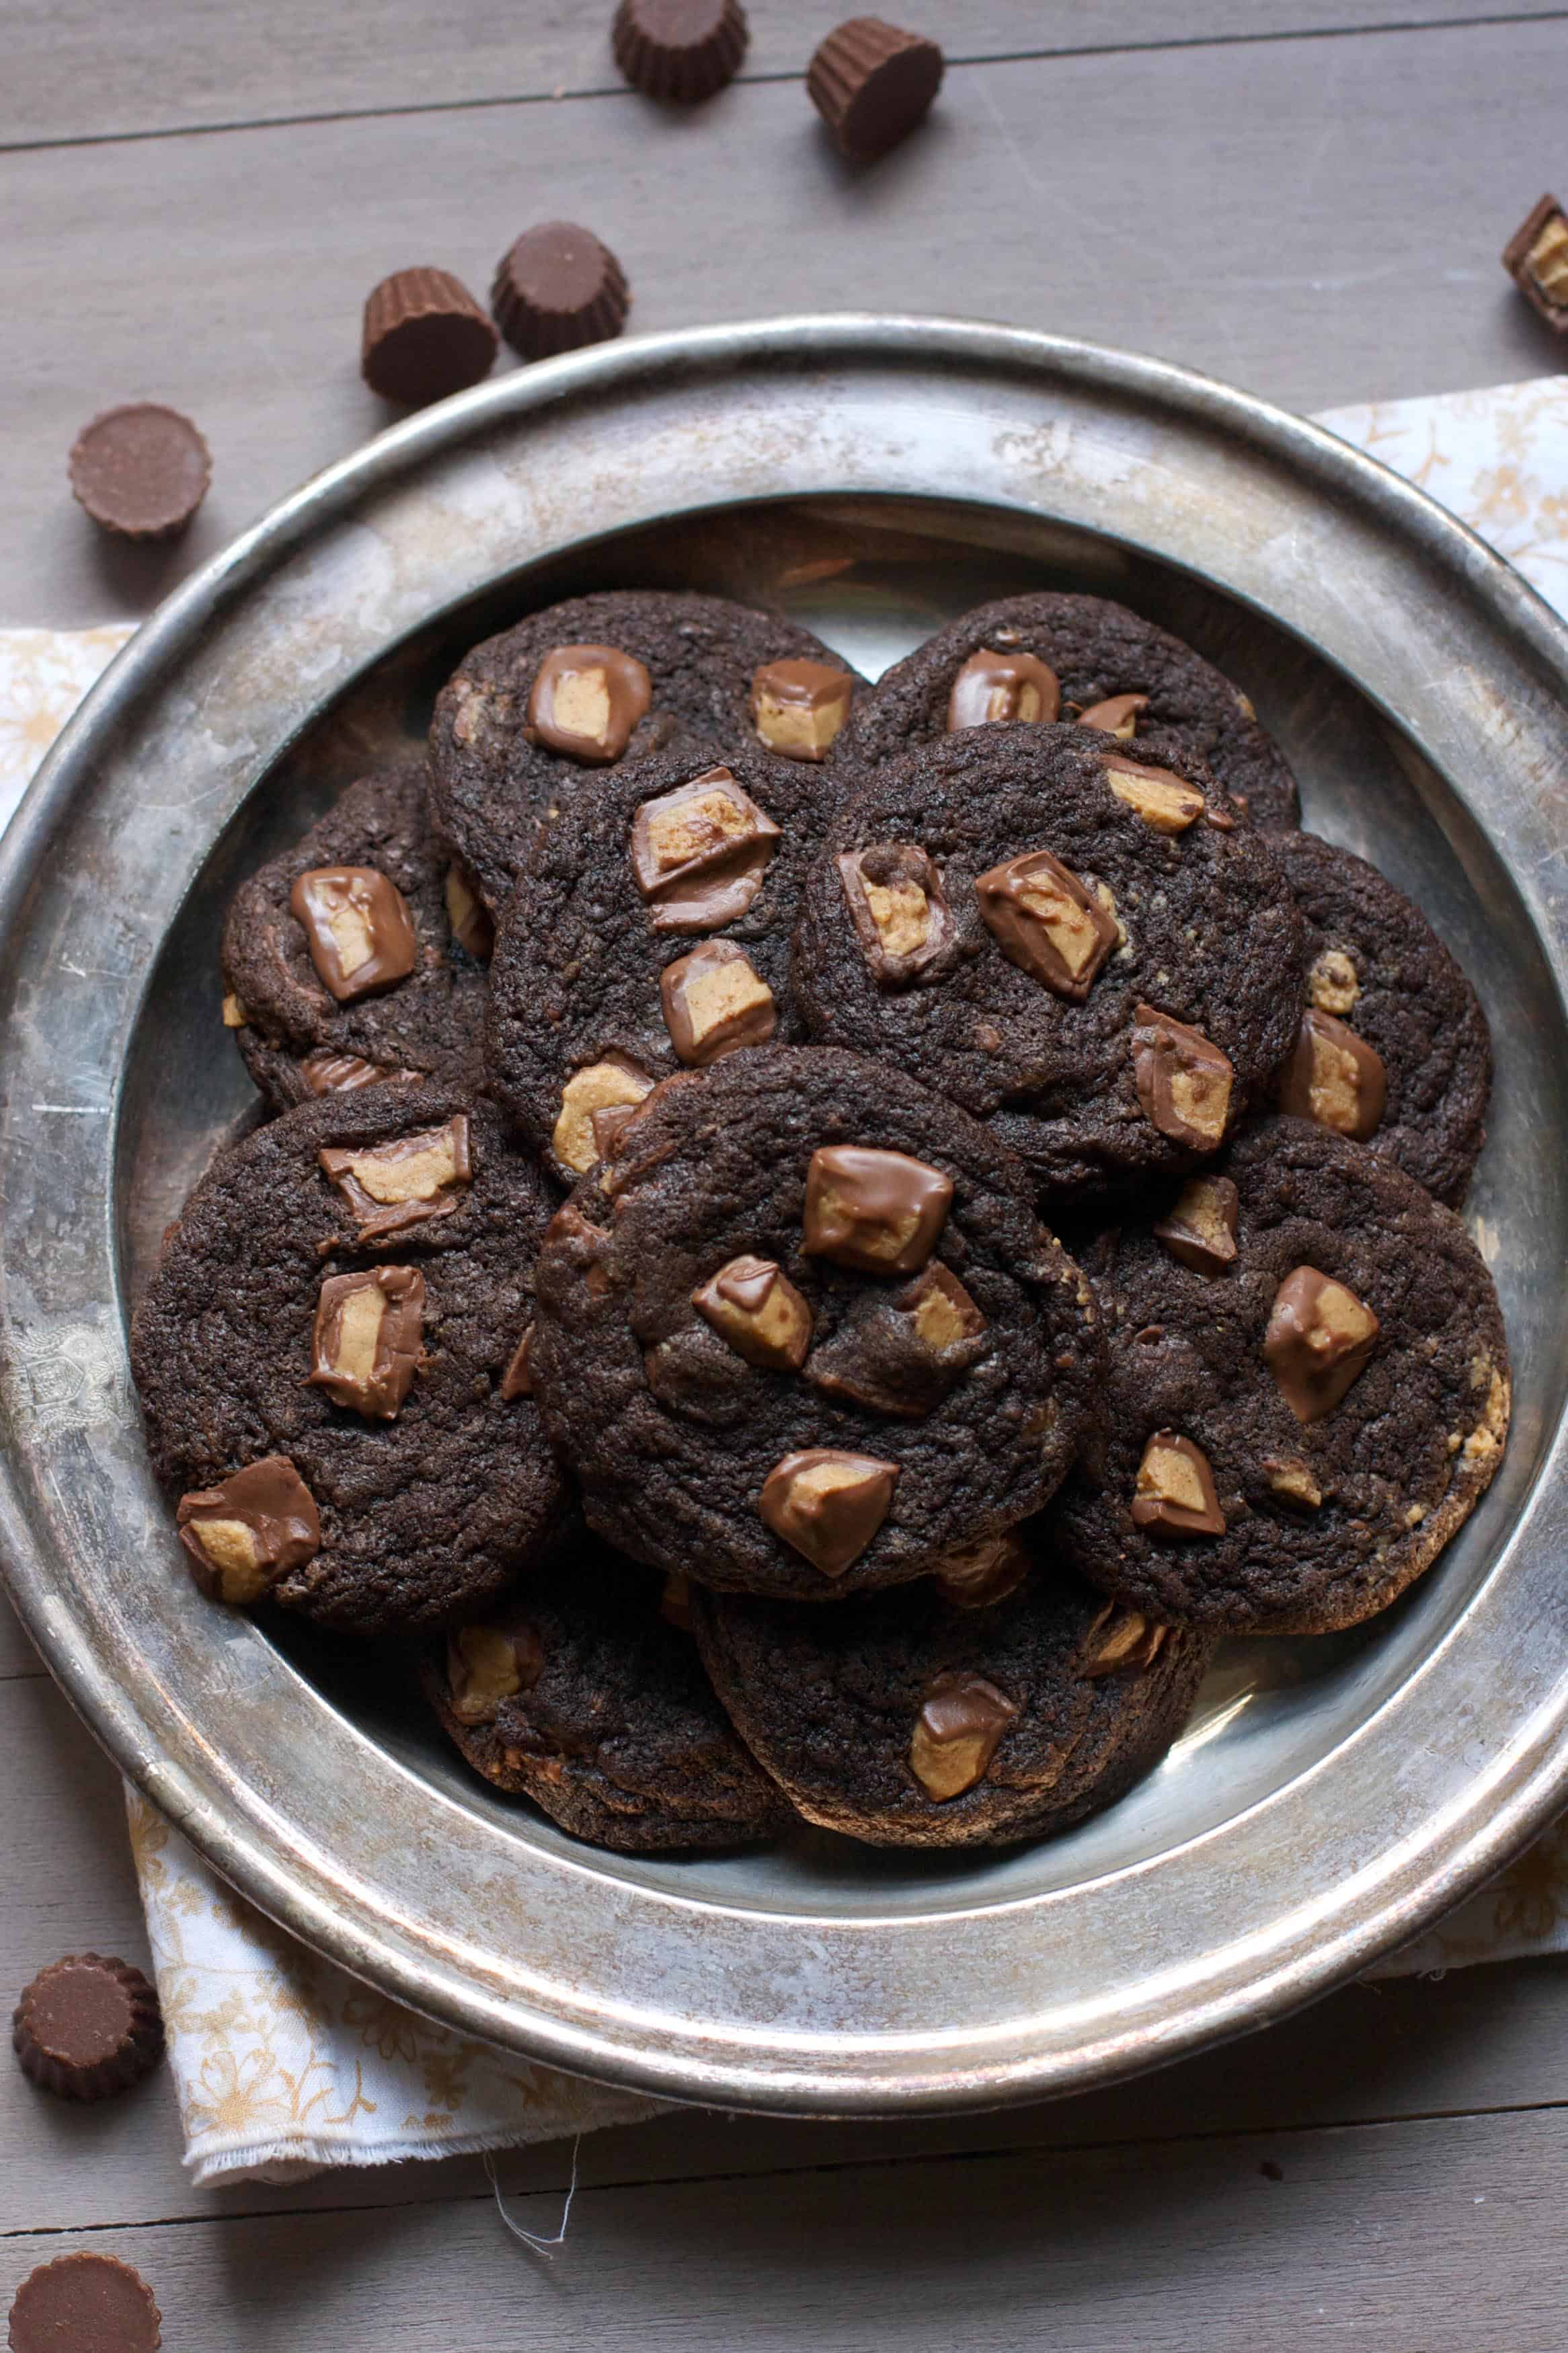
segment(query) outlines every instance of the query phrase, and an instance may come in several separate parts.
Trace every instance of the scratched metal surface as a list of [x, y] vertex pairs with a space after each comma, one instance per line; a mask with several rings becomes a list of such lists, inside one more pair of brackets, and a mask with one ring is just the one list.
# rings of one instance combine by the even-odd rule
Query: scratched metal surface
[[[1421, 496], [1316, 429], [1194, 376], [1076, 343], [931, 322], [796, 321], [629, 343], [524, 372], [399, 429], [313, 484], [162, 609], [69, 730], [7, 837], [0, 868], [3, 1221], [0, 1225], [0, 1532], [11, 1589], [57, 1674], [114, 1756], [240, 1887], [305, 1938], [415, 2006], [562, 2065], [716, 2104], [837, 2112], [993, 2103], [1122, 2074], [1285, 2011], [1414, 1931], [1527, 1836], [1568, 1787], [1568, 1616], [1557, 1604], [1565, 1361], [1556, 1292], [1568, 1243], [1562, 720], [1568, 636], [1508, 570]], [[1184, 1741], [1142, 1788], [1069, 1837], [998, 1858], [879, 1856], [818, 1832], [763, 1858], [635, 1862], [593, 1853], [476, 1788], [405, 1717], [380, 1672], [297, 1635], [283, 1649], [194, 1595], [146, 1467], [126, 1367], [123, 1319], [162, 1228], [247, 1092], [216, 1016], [216, 939], [229, 886], [393, 737], [417, 735], [451, 655], [484, 629], [561, 592], [608, 583], [681, 583], [780, 601], [873, 670], [978, 596], [1037, 582], [1113, 592], [1192, 637], [1252, 695], [1302, 776], [1310, 823], [1369, 853], [1426, 905], [1480, 986], [1500, 1051], [1497, 1105], [1470, 1215], [1501, 1287], [1516, 1363], [1516, 1432], [1494, 1491], [1438, 1570], [1373, 1630], [1318, 1642], [1235, 1645], [1221, 1657]]]

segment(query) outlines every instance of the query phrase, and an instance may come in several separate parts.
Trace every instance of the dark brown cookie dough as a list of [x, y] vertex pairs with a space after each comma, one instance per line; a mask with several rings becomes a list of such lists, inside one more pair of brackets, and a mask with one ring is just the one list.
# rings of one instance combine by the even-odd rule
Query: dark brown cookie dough
[[426, 1662], [423, 1682], [445, 1729], [471, 1767], [501, 1789], [529, 1797], [563, 1829], [595, 1844], [626, 1852], [738, 1846], [774, 1836], [788, 1824], [788, 1809], [735, 1736], [707, 1680], [686, 1618], [684, 1596], [671, 1607], [659, 1575], [611, 1550], [574, 1518], [546, 1563], [481, 1620], [453, 1630]]
[[[226, 1018], [257, 1086], [278, 1109], [399, 1073], [446, 1078], [475, 1064], [480, 1050], [489, 923], [449, 855], [436, 847], [426, 815], [423, 762], [413, 761], [375, 772], [353, 785], [293, 849], [268, 863], [235, 894], [222, 944]], [[290, 903], [301, 878], [339, 870], [383, 877], [403, 902], [413, 943], [401, 934], [402, 955], [370, 957], [344, 975], [329, 940], [319, 950], [350, 995], [335, 995], [313, 955], [306, 922]], [[372, 918], [354, 936], [357, 948], [374, 947], [374, 927], [399, 929], [396, 905], [363, 879], [349, 910], [350, 923]], [[377, 977], [396, 963], [410, 967], [397, 976]]]
[[[1389, 1160], [1304, 1121], [1268, 1120], [1240, 1137], [1219, 1169], [1160, 1206], [1153, 1225], [1110, 1233], [1089, 1260], [1110, 1335], [1109, 1431], [1102, 1483], [1076, 1481], [1051, 1516], [1063, 1552], [1082, 1573], [1133, 1608], [1216, 1632], [1312, 1633], [1355, 1624], [1387, 1605], [1430, 1565], [1483, 1493], [1500, 1461], [1510, 1409], [1507, 1345], [1492, 1280], [1463, 1225]], [[1216, 1229], [1234, 1219], [1234, 1259], [1213, 1247]]]
[[[1493, 1063], [1487, 1024], [1472, 987], [1418, 908], [1366, 861], [1309, 833], [1298, 833], [1272, 845], [1307, 926], [1307, 1028], [1285, 1072], [1285, 1107], [1307, 1116], [1321, 1116], [1389, 1156], [1451, 1208], [1463, 1202], [1484, 1138]], [[1355, 1050], [1334, 1025], [1344, 1025], [1381, 1064], [1359, 1085]], [[1380, 1076], [1384, 1096], [1382, 1113], [1372, 1125]]]
[[[813, 635], [779, 616], [707, 596], [631, 590], [597, 593], [552, 607], [470, 649], [438, 698], [431, 733], [431, 811], [437, 830], [471, 868], [486, 904], [499, 913], [543, 821], [579, 797], [592, 797], [616, 756], [640, 757], [665, 748], [678, 736], [722, 753], [759, 742], [751, 706], [756, 670], [773, 663], [806, 661], [848, 671]], [[529, 709], [542, 662], [553, 649], [575, 646], [614, 649], [646, 672], [646, 690], [627, 672], [617, 688], [616, 727], [605, 738], [605, 753], [586, 758], [551, 748], [530, 723]]]
[[805, 1034], [789, 987], [790, 946], [807, 868], [821, 849], [842, 782], [828, 767], [736, 749], [716, 768], [700, 754], [683, 758], [668, 753], [613, 771], [543, 834], [503, 916], [492, 968], [488, 1061], [495, 1091], [569, 1185], [598, 1157], [588, 1116], [575, 1107], [600, 1094], [630, 1098], [681, 1067], [702, 1067], [742, 1047], [795, 1041]]
[[890, 1067], [827, 1050], [784, 1048], [665, 1080], [616, 1138], [604, 1173], [584, 1183], [551, 1228], [537, 1269], [539, 1319], [531, 1360], [548, 1428], [582, 1482], [590, 1523], [631, 1555], [718, 1587], [821, 1600], [910, 1578], [952, 1548], [1001, 1530], [1039, 1507], [1067, 1472], [1092, 1413], [1101, 1366], [1087, 1283], [1035, 1217], [1026, 1172], [960, 1112]]
[[203, 1588], [235, 1600], [271, 1599], [326, 1625], [365, 1635], [431, 1626], [493, 1594], [541, 1553], [562, 1512], [564, 1488], [531, 1399], [504, 1377], [532, 1315], [532, 1257], [554, 1201], [532, 1156], [509, 1138], [500, 1113], [458, 1087], [371, 1088], [298, 1107], [226, 1153], [196, 1189], [172, 1234], [132, 1325], [132, 1363], [158, 1476], [187, 1503], [182, 1535]]
[[[1077, 727], [1010, 723], [945, 735], [889, 764], [847, 801], [809, 879], [792, 978], [796, 1000], [816, 1036], [896, 1061], [963, 1106], [1027, 1162], [1047, 1199], [1061, 1205], [1094, 1187], [1189, 1166], [1221, 1142], [1268, 1083], [1296, 1034], [1300, 997], [1300, 925], [1266, 839], [1235, 819], [1206, 772], [1162, 743], [1157, 764], [1111, 738]], [[1161, 1057], [1200, 1055], [1189, 1039], [1162, 1048], [1143, 1008], [1205, 1039], [1225, 1059], [1190, 1118], [1150, 1092]], [[1055, 892], [1050, 931], [1067, 943], [1053, 957], [1006, 878], [1013, 861], [1048, 851], [1044, 873], [1025, 870], [1022, 888]], [[881, 942], [868, 890], [881, 890]]]
[[1070, 721], [1112, 698], [1135, 695], [1147, 700], [1133, 715], [1137, 739], [1158, 733], [1208, 765], [1226, 791], [1241, 800], [1254, 822], [1270, 831], [1295, 826], [1299, 818], [1297, 787], [1280, 752], [1257, 719], [1249, 702], [1224, 675], [1181, 640], [1115, 602], [1089, 596], [1052, 592], [999, 600], [958, 617], [886, 673], [858, 702], [837, 749], [850, 765], [875, 765], [948, 733], [950, 700], [958, 673], [982, 650], [1032, 656], [1054, 673], [1060, 692], [1060, 712], [1044, 711], [1039, 716]]
[[880, 1846], [955, 1847], [999, 1844], [1057, 1831], [1117, 1799], [1163, 1756], [1188, 1715], [1213, 1646], [1203, 1635], [1167, 1628], [1106, 1599], [1061, 1568], [1031, 1525], [1006, 1538], [1023, 1578], [987, 1601], [984, 1583], [962, 1599], [936, 1576], [828, 1610], [693, 1588], [692, 1609], [700, 1644], [716, 1689], [752, 1751], [807, 1820]]

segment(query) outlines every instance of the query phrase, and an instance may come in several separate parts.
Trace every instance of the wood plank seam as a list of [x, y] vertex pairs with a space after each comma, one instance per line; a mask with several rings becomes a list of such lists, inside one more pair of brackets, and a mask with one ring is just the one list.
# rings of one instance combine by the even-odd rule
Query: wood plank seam
[[[0, 153], [20, 154], [226, 135], [232, 133], [561, 104], [612, 99], [638, 103], [637, 95], [618, 79], [584, 89], [523, 91], [412, 102], [404, 105], [308, 111], [37, 140], [0, 140]], [[1390, 21], [1371, 26], [1309, 26], [1076, 47], [1050, 46], [947, 56], [949, 72], [996, 65], [1195, 50], [1276, 46], [1291, 41], [1331, 42], [1392, 36], [1549, 24], [1568, 19], [1567, 8], [1542, 12], [1512, 11], [1487, 12], [1463, 17]], [[798, 73], [762, 72], [737, 75], [736, 85], [768, 86], [805, 81], [805, 67]]]
[[[577, 2200], [647, 2191], [716, 2189], [822, 2176], [861, 2175], [969, 2164], [1019, 2163], [1033, 2158], [1043, 2163], [1156, 2150], [1170, 2155], [1214, 2145], [1277, 2144], [1287, 2138], [1298, 2143], [1328, 2135], [1388, 2130], [1452, 2122], [1552, 2113], [1568, 2109], [1568, 2100], [1436, 2110], [1383, 2117], [1212, 2129], [1191, 2133], [1119, 2137], [1077, 2143], [1001, 2142], [992, 2147], [811, 2161], [805, 2164], [679, 2174], [622, 2175], [577, 2185]], [[211, 2223], [273, 2222], [385, 2214], [424, 2206], [484, 2206], [495, 2196], [488, 2185], [483, 2189], [424, 2192], [367, 2207], [362, 2203], [258, 2207], [230, 2206], [210, 2212], [161, 2218], [142, 2217], [64, 2225], [30, 2224], [0, 2229], [0, 2243], [30, 2238], [76, 2239], [132, 2231], [177, 2230]], [[558, 2200], [568, 2186], [565, 2171], [560, 2179], [510, 2191], [500, 2181], [500, 2193], [512, 2204]], [[512, 2151], [495, 2151], [499, 2168]]]

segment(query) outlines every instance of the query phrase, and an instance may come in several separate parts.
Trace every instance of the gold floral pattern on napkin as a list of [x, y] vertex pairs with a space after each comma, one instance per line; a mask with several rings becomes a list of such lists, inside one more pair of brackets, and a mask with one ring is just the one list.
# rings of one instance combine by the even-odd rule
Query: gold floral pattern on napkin
[[[442, 2029], [374, 1993], [297, 1944], [221, 1884], [184, 1839], [134, 1794], [128, 1795], [132, 1842], [163, 2007], [189, 2165], [197, 2182], [523, 2145], [656, 2114], [659, 2107], [534, 2066]], [[1319, 420], [1421, 486], [1478, 530], [1568, 617], [1568, 376], [1489, 390], [1337, 409]], [[1409, 1973], [1568, 1947], [1568, 1817], [1482, 1892], [1370, 1975]], [[0, 825], [79, 700], [131, 632], [110, 627], [83, 631], [0, 630]]]
[[132, 1852], [144, 1903], [188, 2164], [200, 2185], [262, 2170], [385, 2162], [541, 2142], [658, 2113], [658, 2104], [601, 2088], [459, 2036], [373, 1991], [298, 1943], [219, 1883], [180, 1834], [135, 1792], [126, 1792]]

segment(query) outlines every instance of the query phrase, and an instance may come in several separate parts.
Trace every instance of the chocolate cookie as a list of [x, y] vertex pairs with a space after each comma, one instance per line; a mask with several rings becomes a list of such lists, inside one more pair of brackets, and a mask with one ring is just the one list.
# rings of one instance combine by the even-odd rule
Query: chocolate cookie
[[664, 1080], [610, 1142], [608, 1162], [553, 1220], [537, 1266], [538, 1315], [531, 1362], [549, 1430], [581, 1480], [589, 1522], [634, 1556], [720, 1587], [817, 1600], [905, 1580], [955, 1547], [999, 1531], [1039, 1507], [1066, 1473], [1088, 1425], [1101, 1371], [1089, 1286], [1034, 1214], [1026, 1173], [965, 1115], [891, 1068], [833, 1050], [783, 1048]]
[[1475, 991], [1417, 907], [1364, 860], [1309, 833], [1279, 839], [1273, 847], [1307, 926], [1307, 1002], [1300, 1037], [1283, 1074], [1280, 1106], [1294, 1114], [1312, 1118], [1388, 1155], [1451, 1208], [1463, 1202], [1484, 1138], [1492, 1068], [1489, 1035]]
[[1273, 832], [1299, 822], [1297, 786], [1279, 749], [1257, 719], [1247, 697], [1183, 641], [1115, 602], [1089, 596], [1052, 592], [998, 600], [960, 617], [883, 675], [877, 686], [861, 697], [837, 748], [853, 765], [875, 765], [958, 728], [998, 719], [1075, 720], [1092, 712], [1096, 725], [1169, 737], [1187, 754], [1205, 762], [1258, 825]]
[[1203, 1635], [1167, 1628], [1110, 1601], [1060, 1568], [1030, 1525], [983, 1548], [990, 1560], [959, 1562], [960, 1578], [933, 1577], [826, 1610], [693, 1588], [693, 1622], [712, 1682], [752, 1750], [807, 1820], [878, 1845], [945, 1847], [1001, 1844], [1058, 1831], [1117, 1799], [1163, 1755], [1188, 1715], [1213, 1646]]
[[607, 775], [593, 796], [580, 796], [543, 834], [507, 906], [492, 968], [489, 1065], [495, 1090], [569, 1186], [601, 1156], [595, 1125], [618, 1120], [659, 1079], [683, 1067], [705, 1067], [740, 1049], [798, 1039], [804, 1032], [789, 987], [789, 951], [806, 869], [821, 848], [840, 786], [832, 770], [751, 750], [733, 750], [720, 764], [666, 753]]
[[501, 1789], [531, 1797], [561, 1828], [601, 1846], [626, 1852], [737, 1846], [774, 1836], [788, 1824], [788, 1810], [737, 1738], [708, 1683], [691, 1635], [683, 1593], [666, 1599], [659, 1576], [612, 1551], [574, 1519], [545, 1565], [482, 1620], [453, 1630], [425, 1667], [424, 1684], [445, 1729], [471, 1767]]
[[278, 1109], [391, 1077], [449, 1077], [478, 1061], [490, 927], [458, 866], [433, 841], [426, 814], [423, 763], [410, 761], [358, 780], [293, 849], [270, 861], [237, 892], [223, 939], [224, 1018], [258, 1088]]
[[1263, 1093], [1298, 1029], [1302, 929], [1266, 839], [1240, 823], [1205, 771], [1163, 742], [1156, 761], [1085, 728], [1016, 723], [976, 728], [938, 739], [883, 767], [844, 807], [809, 878], [792, 977], [795, 997], [816, 1035], [898, 1062], [963, 1106], [1026, 1161], [1046, 1195], [1060, 1205], [1093, 1187], [1187, 1167], [1220, 1146], [1253, 1097]]
[[563, 1486], [527, 1388], [525, 1335], [532, 1318], [531, 1261], [553, 1202], [532, 1156], [508, 1139], [500, 1113], [458, 1087], [368, 1088], [300, 1107], [255, 1133], [220, 1159], [186, 1204], [134, 1319], [131, 1354], [158, 1476], [182, 1494], [177, 1523], [198, 1584], [237, 1604], [269, 1599], [333, 1627], [367, 1635], [434, 1625], [485, 1599], [538, 1556], [563, 1510]]
[[1056, 1536], [1076, 1567], [1131, 1608], [1218, 1632], [1312, 1633], [1355, 1624], [1387, 1605], [1430, 1565], [1486, 1490], [1501, 1457], [1511, 1398], [1505, 1334], [1491, 1278], [1462, 1224], [1391, 1161], [1308, 1122], [1279, 1118], [1244, 1134], [1220, 1167], [1172, 1192], [1151, 1225], [1110, 1234], [1089, 1261], [1110, 1336], [1109, 1436], [1101, 1482], [1076, 1482], [1053, 1515]]
[[782, 617], [713, 596], [640, 591], [597, 593], [551, 607], [470, 649], [440, 695], [431, 732], [431, 807], [437, 830], [472, 869], [483, 902], [498, 913], [543, 820], [595, 790], [595, 773], [628, 754], [637, 758], [665, 748], [678, 736], [713, 748], [716, 757], [755, 743], [812, 763], [826, 755], [859, 681], [811, 634]]

